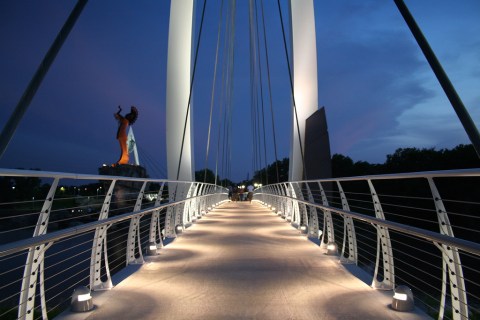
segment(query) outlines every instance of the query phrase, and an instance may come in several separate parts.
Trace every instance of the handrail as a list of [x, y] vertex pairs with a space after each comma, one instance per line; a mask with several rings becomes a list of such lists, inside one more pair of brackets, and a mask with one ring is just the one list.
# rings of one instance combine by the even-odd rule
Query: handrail
[[[63, 179], [84, 180], [114, 180], [131, 181], [142, 182], [146, 180], [150, 182], [154, 182], [159, 183], [163, 182], [186, 183], [190, 183], [193, 181], [188, 181], [176, 180], [174, 181], [166, 179], [161, 179], [143, 178], [137, 177], [115, 176], [104, 175], [86, 174], [81, 174], [62, 172], [40, 171], [36, 170], [10, 169], [0, 168], [0, 176], [17, 177], [26, 177], [49, 178], [59, 178]], [[215, 186], [214, 184], [208, 183], [203, 184]]]
[[318, 238], [321, 248], [328, 254], [337, 254], [341, 246], [340, 260], [344, 263], [356, 263], [373, 276], [372, 288], [390, 290], [399, 282], [413, 287], [419, 298], [415, 300], [425, 310], [438, 319], [464, 320], [480, 316], [480, 285], [477, 280], [480, 275], [477, 267], [480, 262], [480, 215], [480, 203], [477, 192], [480, 181], [480, 168], [469, 169], [417, 172], [282, 182], [261, 187], [254, 192], [254, 199], [263, 203], [311, 238]]
[[[65, 308], [76, 286], [85, 286], [94, 291], [113, 288], [111, 274], [122, 269], [125, 265], [143, 263], [143, 255], [157, 254], [166, 238], [175, 237], [214, 207], [227, 199], [227, 189], [213, 184], [190, 181], [174, 181], [163, 179], [24, 170], [0, 168], [0, 177], [7, 183], [14, 183], [7, 190], [0, 205], [0, 221], [3, 227], [0, 231], [1, 240], [8, 243], [0, 243], [0, 317], [17, 315], [17, 319], [32, 319], [40, 313], [45, 320], [51, 311]], [[33, 193], [33, 189], [26, 187], [28, 182], [35, 183], [41, 193]], [[20, 196], [20, 200], [4, 197], [15, 193]], [[80, 196], [77, 186], [88, 187], [89, 193], [85, 189]], [[59, 284], [51, 285], [51, 277], [56, 277]], [[60, 270], [54, 269], [64, 265], [69, 267]], [[71, 196], [65, 196], [64, 192], [70, 192]], [[45, 180], [49, 183], [39, 187]], [[27, 236], [29, 231], [30, 237], [18, 240]], [[41, 209], [38, 202], [43, 202]]]
[[401, 179], [422, 178], [459, 177], [480, 177], [480, 169], [476, 168], [474, 169], [462, 169], [450, 170], [428, 171], [415, 172], [392, 174], [386, 174], [363, 176], [344, 177], [334, 178], [328, 178], [308, 180], [303, 180], [295, 181], [295, 183], [325, 182], [346, 181], [352, 181], [375, 180], [396, 180]]
[[[363, 214], [352, 211], [347, 211], [337, 208], [303, 200], [293, 197], [278, 195], [272, 195], [275, 197], [290, 200], [320, 209], [338, 213], [338, 214], [354, 218], [354, 219], [380, 226], [388, 228], [423, 239], [452, 246], [470, 253], [480, 256], [480, 244], [474, 242], [445, 235], [435, 232], [399, 223], [368, 216]], [[262, 195], [262, 193], [256, 193], [256, 195]]]
[[83, 225], [68, 228], [22, 240], [0, 245], [0, 257], [2, 257], [19, 252], [26, 249], [50, 242], [54, 242], [68, 237], [88, 232], [94, 230], [99, 227], [106, 226], [127, 220], [166, 208], [176, 206], [191, 200], [204, 198], [210, 195], [204, 195], [202, 196], [198, 196], [178, 201], [171, 202], [150, 208], [131, 213], [127, 213], [101, 220], [83, 224]]

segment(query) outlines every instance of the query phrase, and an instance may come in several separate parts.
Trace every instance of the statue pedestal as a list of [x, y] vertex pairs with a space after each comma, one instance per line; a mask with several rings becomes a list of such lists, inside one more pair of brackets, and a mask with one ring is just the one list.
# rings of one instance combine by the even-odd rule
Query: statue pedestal
[[[115, 214], [123, 213], [122, 208], [127, 208], [126, 211], [131, 210], [133, 205], [143, 184], [141, 181], [126, 181], [119, 178], [115, 185], [112, 197], [112, 206], [117, 209]], [[120, 177], [124, 177], [147, 178], [148, 176], [145, 168], [141, 166], [128, 164], [120, 165], [112, 166], [103, 166], [98, 169], [100, 175], [104, 175]], [[109, 183], [104, 186], [107, 191], [109, 187]]]
[[145, 168], [141, 166], [137, 165], [124, 164], [120, 165], [116, 164], [118, 165], [112, 166], [103, 166], [98, 169], [99, 174], [102, 175], [118, 176], [131, 177], [147, 178], [148, 176]]

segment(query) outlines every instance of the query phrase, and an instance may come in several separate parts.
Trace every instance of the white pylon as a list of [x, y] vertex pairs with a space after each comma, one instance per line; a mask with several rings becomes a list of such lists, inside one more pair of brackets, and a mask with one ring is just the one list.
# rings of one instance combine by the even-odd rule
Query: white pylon
[[[191, 73], [192, 34], [193, 18], [194, 0], [176, 0], [171, 2], [168, 47], [167, 76], [166, 93], [166, 132], [168, 180], [174, 180], [193, 181], [193, 170], [191, 135], [190, 111], [187, 116], [188, 103], [190, 91]], [[185, 122], [187, 118], [187, 124], [185, 129]], [[182, 151], [182, 142], [184, 136], [183, 147]]]
[[[293, 118], [290, 149], [289, 172], [289, 181], [297, 181], [303, 179], [303, 164], [300, 146], [300, 140], [301, 140], [303, 152], [305, 149], [305, 125], [306, 119], [318, 110], [318, 91], [317, 68], [317, 58], [315, 26], [314, 5], [313, 0], [290, 0], [291, 25], [292, 27], [293, 76], [294, 98], [298, 120], [299, 131], [297, 128], [297, 121], [295, 113], [292, 108]], [[297, 134], [300, 133], [300, 139]]]

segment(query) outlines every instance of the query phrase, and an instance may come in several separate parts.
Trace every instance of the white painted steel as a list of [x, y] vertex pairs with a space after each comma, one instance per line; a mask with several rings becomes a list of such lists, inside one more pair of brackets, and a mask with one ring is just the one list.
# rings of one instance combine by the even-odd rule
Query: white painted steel
[[[22, 287], [20, 293], [20, 298], [18, 312], [18, 318], [33, 319], [34, 314], [33, 310], [35, 303], [35, 299], [34, 299], [37, 286], [38, 277], [40, 276], [39, 286], [42, 296], [43, 297], [44, 287], [43, 275], [44, 271], [44, 256], [45, 252], [51, 245], [51, 243], [43, 243], [29, 249], [27, 259], [24, 270], [24, 275], [22, 281]], [[33, 237], [37, 237], [47, 233], [48, 224], [55, 194], [60, 179], [58, 177], [54, 179], [42, 208], [40, 212], [34, 232]], [[42, 314], [45, 314], [46, 306], [45, 299], [41, 298], [41, 302]]]
[[[353, 263], [357, 264], [358, 260], [358, 256], [356, 236], [354, 224], [352, 217], [348, 216], [343, 216], [344, 224], [342, 251], [341, 258], [343, 263]], [[346, 197], [340, 182], [337, 180], [337, 186], [339, 190], [343, 210], [349, 212], [350, 208]], [[348, 246], [348, 255], [349, 256], [345, 257], [345, 250]]]
[[[133, 264], [143, 264], [144, 262], [141, 246], [140, 235], [140, 220], [143, 215], [136, 215], [130, 220], [129, 233], [128, 231], [126, 254], [127, 258], [126, 265]], [[141, 210], [141, 207], [147, 182], [146, 180], [142, 185], [142, 186], [137, 196], [137, 200], [133, 209], [133, 212], [137, 212]], [[136, 246], [138, 249], [138, 255], [135, 250]]]
[[[442, 294], [440, 314], [443, 317], [446, 301], [447, 294], [445, 277], [448, 277], [450, 286], [450, 291], [452, 296], [451, 303], [454, 310], [459, 312], [453, 312], [453, 318], [456, 319], [468, 318], [468, 305], [465, 286], [462, 264], [458, 250], [445, 245], [436, 244], [442, 253], [443, 264], [442, 269], [442, 275], [444, 279], [442, 289]], [[453, 237], [454, 235], [450, 221], [446, 210], [439, 192], [432, 178], [427, 178], [431, 190], [435, 205], [439, 225], [440, 233]]]
[[[324, 224], [322, 236], [321, 241], [321, 248], [323, 247], [325, 250], [328, 243], [332, 243], [335, 241], [334, 234], [334, 230], [332, 218], [331, 213], [329, 210], [323, 210], [324, 216]], [[323, 205], [327, 207], [329, 206], [328, 200], [327, 198], [321, 182], [319, 180], [318, 184], [321, 196], [322, 202]], [[327, 237], [327, 241], [325, 241], [325, 236]]]
[[191, 140], [191, 124], [190, 120], [191, 110], [187, 114], [191, 84], [191, 63], [193, 16], [194, 0], [177, 0], [171, 2], [170, 9], [170, 16], [168, 46], [167, 75], [166, 92], [166, 119], [167, 153], [168, 179], [189, 181], [193, 180], [193, 156]]
[[[292, 111], [292, 120], [290, 152], [289, 177], [289, 181], [297, 181], [303, 179], [303, 163], [300, 145], [301, 140], [303, 150], [305, 150], [304, 142], [305, 140], [305, 125], [306, 119], [314, 113], [318, 108], [317, 61], [317, 57], [314, 10], [313, 0], [291, 0], [290, 3], [292, 41], [293, 69], [293, 92], [296, 111]], [[297, 119], [299, 128], [297, 129]]]
[[[160, 239], [160, 227], [158, 221], [158, 212], [170, 207], [180, 206], [184, 208], [186, 202], [195, 203], [200, 200], [207, 206], [214, 206], [227, 198], [227, 189], [219, 187], [212, 187], [207, 184], [200, 184], [206, 192], [202, 195], [196, 195], [191, 191], [191, 197], [179, 200], [161, 204], [163, 189], [166, 180], [140, 178], [118, 177], [95, 175], [81, 175], [66, 173], [57, 173], [23, 170], [0, 169], [0, 176], [24, 179], [28, 177], [39, 177], [53, 180], [52, 184], [40, 211], [36, 213], [38, 220], [32, 237], [28, 237], [22, 240], [5, 242], [0, 245], [0, 257], [3, 261], [13, 258], [24, 261], [19, 265], [14, 266], [13, 270], [23, 270], [23, 277], [11, 283], [7, 283], [4, 277], [5, 271], [0, 273], [2, 278], [0, 289], [13, 285], [18, 281], [18, 319], [31, 319], [38, 316], [37, 311], [41, 313], [43, 318], [47, 320], [49, 309], [50, 287], [45, 287], [49, 282], [52, 287], [51, 281], [44, 276], [45, 258], [48, 250], [58, 243], [69, 243], [70, 239], [81, 237], [77, 245], [69, 245], [61, 251], [72, 252], [66, 255], [66, 259], [84, 253], [88, 254], [89, 263], [83, 271], [82, 286], [89, 286], [91, 290], [103, 290], [112, 288], [107, 247], [107, 231], [110, 227], [125, 221], [130, 221], [130, 227], [121, 232], [134, 240], [133, 246], [130, 242], [124, 246], [129, 247], [125, 258], [128, 263], [138, 263], [142, 261], [141, 238], [139, 224], [142, 216], [157, 214], [155, 218], [149, 218], [148, 222], [154, 221], [154, 229], [158, 230]], [[47, 232], [53, 204], [56, 200], [61, 201], [62, 197], [55, 197], [56, 192], [60, 192], [61, 181], [75, 179], [78, 183], [96, 181], [104, 181], [111, 184], [103, 198], [103, 203], [96, 213], [98, 220], [60, 229], [52, 232]], [[112, 200], [117, 181], [136, 183], [142, 183], [141, 189], [135, 193], [136, 202], [129, 212], [109, 217]], [[147, 208], [142, 209], [146, 186], [150, 183], [158, 184], [160, 189], [155, 204]], [[192, 182], [175, 181], [175, 185], [184, 185], [186, 190], [193, 186]], [[66, 288], [67, 292], [63, 292], [64, 299], [68, 300], [73, 289]], [[62, 290], [62, 282], [69, 278], [64, 279], [58, 279], [57, 290]], [[145, 241], [149, 238], [151, 227], [147, 225]], [[69, 270], [76, 265], [65, 265], [62, 269]], [[56, 204], [56, 214], [64, 214]], [[192, 215], [197, 207], [191, 204]], [[49, 271], [49, 278], [56, 276]], [[102, 281], [101, 272], [106, 279]], [[20, 222], [26, 220], [20, 219], [15, 219]], [[81, 248], [80, 253], [75, 251]], [[76, 260], [80, 264], [84, 262]], [[35, 306], [38, 300], [39, 306]], [[134, 254], [130, 253], [133, 248]], [[49, 262], [48, 268], [52, 267]], [[3, 296], [0, 300], [7, 298]], [[1, 309], [0, 314], [5, 311]], [[66, 219], [62, 218], [58, 222]]]
[[[107, 245], [107, 233], [109, 226], [96, 227], [92, 247], [90, 273], [90, 286], [91, 290], [108, 290], [113, 288], [108, 260]], [[102, 220], [107, 219], [114, 190], [116, 180], [112, 180], [112, 181], [106, 194], [98, 220]], [[101, 276], [101, 270], [102, 266], [105, 268], [107, 280], [102, 281]]]
[[[372, 285], [375, 289], [390, 290], [395, 289], [394, 264], [392, 246], [388, 229], [383, 227], [378, 227], [374, 225], [377, 231], [377, 250], [375, 268]], [[371, 180], [367, 180], [371, 193], [375, 211], [375, 215], [377, 218], [385, 220], [385, 218], [378, 194], [376, 192]], [[382, 260], [383, 272], [383, 279], [380, 281], [378, 277], [379, 264]]]
[[[431, 172], [425, 172], [318, 180], [308, 181], [289, 182], [290, 185], [305, 185], [303, 190], [285, 193], [285, 183], [268, 186], [255, 190], [254, 199], [259, 199], [264, 206], [273, 207], [279, 202], [286, 210], [294, 211], [295, 203], [305, 205], [324, 215], [324, 231], [322, 237], [327, 233], [330, 242], [341, 242], [333, 236], [334, 226], [331, 219], [327, 222], [327, 213], [336, 215], [343, 220], [343, 249], [340, 259], [353, 262], [358, 262], [357, 239], [355, 229], [359, 227], [353, 221], [374, 227], [376, 236], [376, 245], [362, 248], [365, 251], [375, 251], [374, 265], [372, 288], [387, 290], [395, 289], [396, 281], [396, 264], [394, 267], [394, 257], [398, 254], [391, 240], [391, 232], [413, 239], [421, 239], [420, 244], [425, 242], [439, 249], [441, 258], [440, 266], [432, 266], [442, 271], [436, 288], [439, 293], [437, 314], [439, 319], [467, 320], [470, 316], [472, 307], [478, 315], [478, 280], [471, 274], [478, 274], [474, 261], [480, 262], [480, 243], [455, 237], [444, 200], [449, 201], [450, 205], [456, 202], [470, 206], [480, 206], [476, 199], [467, 200], [443, 199], [433, 179], [440, 178], [478, 178], [480, 174], [479, 169], [466, 169]], [[386, 220], [380, 198], [374, 186], [374, 181], [390, 180], [394, 182], [407, 179], [412, 180], [426, 179], [431, 193], [431, 199], [438, 221], [427, 221], [437, 225], [438, 233], [430, 230]], [[348, 182], [357, 184], [364, 181], [370, 192], [370, 201], [352, 198], [356, 196], [365, 196], [369, 194], [350, 194], [351, 199], [357, 202], [356, 206], [365, 210], [366, 202], [370, 203], [374, 217], [356, 212], [351, 210], [348, 197], [341, 187]], [[451, 212], [458, 219], [472, 219], [471, 224], [463, 227], [477, 233], [478, 217], [471, 212]], [[337, 187], [336, 195], [327, 196], [341, 200], [334, 208], [329, 202], [321, 184], [334, 182]], [[411, 248], [427, 255], [438, 256], [431, 247]], [[322, 204], [318, 203], [309, 184], [319, 184], [318, 196], [320, 196]], [[415, 262], [409, 252], [402, 252], [401, 256], [409, 260], [401, 263], [411, 264]], [[411, 199], [426, 201], [424, 189], [419, 196], [411, 196]], [[422, 219], [419, 214], [425, 209], [405, 206], [410, 210], [418, 209], [417, 219]], [[467, 256], [469, 265], [465, 267], [462, 260]], [[310, 219], [313, 229], [317, 228], [314, 219]], [[427, 274], [435, 270], [427, 269], [423, 271]], [[394, 195], [382, 195], [386, 197], [403, 197]], [[293, 213], [282, 212], [287, 217]], [[337, 221], [337, 231], [341, 231]], [[468, 273], [463, 272], [468, 267]], [[422, 293], [427, 296], [432, 293]], [[299, 196], [302, 192], [306, 196]]]

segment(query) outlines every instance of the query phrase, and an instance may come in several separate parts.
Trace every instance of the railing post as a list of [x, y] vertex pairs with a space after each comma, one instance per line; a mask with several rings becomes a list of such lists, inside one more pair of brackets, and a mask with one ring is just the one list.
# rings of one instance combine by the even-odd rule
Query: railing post
[[[92, 247], [90, 269], [90, 290], [101, 290], [110, 289], [113, 287], [111, 279], [108, 261], [107, 242], [107, 232], [110, 226], [96, 227]], [[108, 218], [110, 205], [116, 180], [112, 180], [103, 203], [98, 220], [103, 220]], [[104, 262], [106, 271], [107, 279], [106, 281], [102, 281], [100, 271], [101, 269], [102, 253], [103, 251]]]
[[[160, 213], [161, 209], [159, 209], [152, 213], [149, 236], [149, 243], [155, 243], [157, 249], [163, 247], [163, 245], [161, 229], [159, 218], [160, 218]], [[161, 197], [163, 193], [165, 182], [162, 182], [162, 183], [158, 192], [157, 197], [157, 198], [154, 205], [155, 207], [160, 205], [162, 200]], [[157, 233], [159, 238], [159, 242], [157, 244], [156, 237]]]
[[[277, 215], [280, 211], [280, 216], [282, 216], [284, 214], [283, 201], [284, 200], [279, 197], [273, 197], [273, 201], [275, 205], [275, 213], [277, 213]], [[283, 195], [281, 188], [282, 184], [276, 184], [271, 192], [275, 195]]]
[[296, 182], [290, 182], [289, 185], [289, 190], [290, 190], [289, 194], [291, 198], [295, 198], [290, 200], [291, 206], [291, 210], [290, 215], [291, 219], [291, 223], [295, 228], [299, 228], [300, 226], [301, 221], [300, 212], [300, 208], [298, 203], [295, 199], [299, 197], [298, 187], [298, 183]]
[[[43, 271], [44, 273], [44, 255], [46, 251], [53, 243], [49, 243], [30, 248], [26, 260], [19, 301], [18, 316], [19, 319], [33, 319], [34, 313], [36, 287], [39, 274], [41, 275], [39, 283], [41, 295], [41, 303], [42, 315], [46, 318], [46, 306], [44, 292]], [[33, 237], [39, 236], [47, 233], [49, 218], [57, 186], [59, 182], [59, 178], [55, 178], [51, 186], [38, 218]]]
[[[302, 225], [304, 226], [308, 226], [309, 220], [307, 209], [306, 205], [303, 202], [299, 203], [297, 201], [297, 204], [299, 212], [299, 229]], [[301, 183], [295, 183], [296, 187], [296, 197], [303, 201], [305, 200], [302, 190]]]
[[[392, 247], [388, 229], [381, 226], [373, 225], [377, 231], [377, 250], [375, 268], [372, 285], [372, 288], [384, 290], [391, 290], [395, 288], [395, 281], [394, 264]], [[376, 218], [385, 220], [385, 218], [381, 204], [372, 182], [369, 178], [367, 181], [371, 194]], [[378, 273], [380, 258], [382, 255], [383, 271], [383, 280], [378, 282]]]
[[[143, 264], [144, 262], [141, 246], [140, 231], [140, 222], [142, 215], [132, 217], [130, 221], [129, 231], [127, 239], [126, 260], [126, 265], [133, 264]], [[137, 197], [137, 200], [133, 212], [141, 210], [141, 208], [144, 192], [147, 182], [146, 180], [142, 186]], [[135, 258], [135, 243], [137, 243], [139, 258]]]
[[[288, 222], [289, 218], [291, 222], [291, 216], [292, 212], [291, 207], [291, 202], [290, 200], [286, 198], [282, 198], [282, 213], [283, 213], [282, 217], [284, 217]], [[289, 188], [288, 183], [284, 183], [282, 184], [283, 188], [281, 189], [283, 193], [282, 195], [288, 197], [290, 197]]]
[[[307, 225], [308, 227], [308, 237], [311, 238], [320, 239], [319, 228], [318, 215], [317, 210], [315, 207], [309, 206], [309, 216]], [[308, 201], [311, 203], [315, 203], [315, 201], [308, 182], [305, 183], [306, 187], [308, 196]]]
[[[191, 200], [186, 201], [184, 205], [184, 209], [182, 215], [182, 224], [183, 226], [191, 224], [192, 220], [192, 212], [194, 212], [192, 206], [194, 203], [195, 199], [191, 199]], [[186, 199], [189, 199], [195, 196], [196, 192], [196, 183], [190, 183], [188, 187], [187, 196], [186, 194]]]
[[[170, 238], [175, 237], [176, 237], [175, 228], [175, 214], [176, 210], [175, 207], [170, 206], [167, 209], [165, 220], [165, 236]], [[178, 184], [180, 183], [176, 182], [170, 182], [169, 180], [168, 184], [169, 202], [174, 202], [177, 198]]]
[[[442, 265], [442, 275], [443, 279], [441, 303], [439, 313], [439, 319], [443, 318], [445, 307], [446, 293], [446, 277], [448, 276], [450, 285], [451, 299], [451, 303], [453, 310], [453, 319], [458, 320], [464, 320], [468, 319], [468, 305], [465, 287], [462, 264], [459, 256], [458, 249], [448, 246], [435, 243], [442, 253], [443, 264]], [[440, 233], [451, 237], [455, 237], [449, 220], [447, 212], [439, 192], [432, 178], [431, 177], [427, 177], [428, 182], [432, 193], [439, 223]]]
[[[344, 234], [342, 248], [341, 261], [344, 263], [353, 263], [357, 264], [358, 258], [356, 237], [354, 225], [352, 218], [348, 216], [343, 216], [344, 222]], [[340, 181], [337, 181], [337, 185], [339, 190], [343, 210], [350, 211], [349, 205], [347, 199], [341, 186]], [[345, 257], [345, 252], [347, 237], [348, 239], [348, 251], [349, 249], [348, 257]]]
[[[325, 249], [326, 249], [328, 243], [333, 243], [335, 242], [334, 233], [334, 229], [332, 217], [331, 212], [328, 210], [322, 210], [324, 215], [323, 228], [323, 230], [320, 244], [320, 248]], [[322, 204], [325, 206], [329, 206], [329, 203], [326, 194], [320, 181], [319, 180], [318, 184], [321, 195], [322, 200]], [[325, 234], [327, 234], [327, 242], [324, 241], [325, 237]]]
[[[201, 199], [197, 201], [197, 205], [196, 212], [197, 210], [196, 216], [197, 218], [201, 217], [203, 213], [202, 213], [204, 206], [204, 202], [205, 200], [203, 196]], [[202, 196], [203, 195], [205, 194], [205, 188], [206, 184], [202, 183], [201, 183], [199, 187], [198, 195]]]

